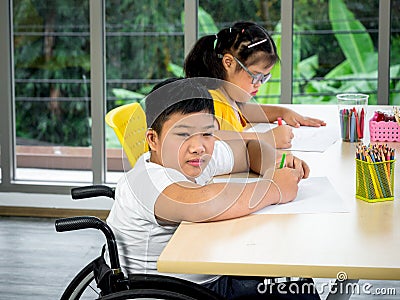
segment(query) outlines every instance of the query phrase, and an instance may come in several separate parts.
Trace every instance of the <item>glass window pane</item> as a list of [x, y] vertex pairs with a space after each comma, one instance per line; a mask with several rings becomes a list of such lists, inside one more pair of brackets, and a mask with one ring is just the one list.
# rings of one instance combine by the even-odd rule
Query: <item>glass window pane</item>
[[[251, 1], [234, 0], [229, 2], [229, 5], [226, 5], [226, 1], [220, 0], [213, 1], [209, 0], [199, 0], [199, 33], [200, 37], [209, 34], [216, 34], [220, 30], [229, 26], [238, 21], [251, 21], [255, 22], [266, 29], [270, 33], [278, 48], [278, 53], [280, 53], [280, 31], [281, 1]], [[257, 94], [254, 98], [258, 103], [278, 103], [280, 96], [280, 68], [279, 63], [271, 70], [272, 77], [268, 82], [260, 87]]]
[[391, 0], [391, 30], [390, 43], [391, 41], [390, 50], [390, 95], [389, 104], [400, 106], [400, 55], [399, 57], [400, 49], [400, 0]]
[[90, 69], [89, 6], [88, 1], [68, 0], [43, 1], [23, 0], [13, 0], [13, 9], [15, 84], [16, 143], [17, 161], [16, 180], [69, 181], [92, 181], [91, 164], [90, 95], [89, 81]]
[[[106, 75], [107, 97], [107, 111], [127, 103], [138, 102], [142, 104], [143, 97], [148, 94], [153, 86], [164, 78], [182, 76], [182, 70], [184, 55], [184, 42], [182, 16], [184, 9], [184, 1], [128, 0], [124, 1], [116, 0], [108, 0], [106, 4]], [[126, 159], [121, 159], [124, 155], [119, 142], [111, 128], [106, 125], [106, 138], [108, 165], [107, 182], [114, 182], [120, 177], [122, 170], [130, 170], [130, 165]]]
[[262, 3], [265, 1], [251, 1], [233, 0], [229, 2], [229, 5], [226, 5], [226, 1], [220, 0], [199, 0], [199, 30], [200, 36], [207, 34], [211, 34], [215, 33], [215, 29], [220, 30], [225, 27], [229, 27], [233, 23], [239, 21], [253, 21], [266, 28], [270, 32], [274, 31], [276, 26], [280, 21], [280, 1], [270, 1], [270, 3]]
[[369, 104], [376, 104], [377, 99], [378, 41], [378, 33], [379, 1], [355, 1], [351, 0], [319, 1], [306, 1], [294, 0], [294, 7], [293, 63], [293, 103], [313, 103], [317, 104], [335, 102], [335, 95], [344, 92], [362, 92], [370, 95]]

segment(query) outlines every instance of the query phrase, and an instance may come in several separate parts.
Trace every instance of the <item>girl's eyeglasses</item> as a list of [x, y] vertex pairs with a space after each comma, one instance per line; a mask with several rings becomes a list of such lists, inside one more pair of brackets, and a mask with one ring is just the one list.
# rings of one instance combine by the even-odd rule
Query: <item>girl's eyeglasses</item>
[[252, 77], [252, 84], [256, 84], [259, 82], [262, 84], [266, 83], [271, 77], [271, 73], [265, 74], [254, 74], [235, 57], [233, 55], [233, 57], [238, 64]]

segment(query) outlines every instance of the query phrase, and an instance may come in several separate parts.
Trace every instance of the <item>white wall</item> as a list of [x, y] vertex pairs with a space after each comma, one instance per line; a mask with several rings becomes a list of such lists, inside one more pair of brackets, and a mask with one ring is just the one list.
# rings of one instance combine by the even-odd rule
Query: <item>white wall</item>
[[71, 195], [47, 194], [21, 193], [13, 193], [9, 192], [7, 193], [0, 193], [0, 206], [10, 206], [33, 207], [58, 208], [67, 209], [85, 209], [108, 210], [111, 208], [113, 201], [112, 199], [105, 197], [100, 197], [91, 199], [77, 200], [72, 200]]

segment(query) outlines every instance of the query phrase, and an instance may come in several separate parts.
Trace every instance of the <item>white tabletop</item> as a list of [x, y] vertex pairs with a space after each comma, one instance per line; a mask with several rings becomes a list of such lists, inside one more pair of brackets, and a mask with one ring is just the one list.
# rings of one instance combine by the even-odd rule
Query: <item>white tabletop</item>
[[[396, 161], [395, 170], [395, 200], [377, 203], [368, 203], [355, 198], [355, 144], [343, 142], [339, 140], [323, 152], [294, 152], [295, 155], [305, 160], [311, 168], [311, 176], [315, 177], [326, 176], [349, 207], [349, 212], [288, 214], [256, 214], [233, 220], [210, 223], [182, 223], [159, 258], [158, 266], [159, 272], [241, 275], [311, 277], [318, 278], [335, 278], [339, 272], [345, 272], [348, 279], [385, 279], [400, 280], [400, 171]], [[322, 106], [290, 106], [305, 115], [313, 116], [326, 120], [330, 125], [339, 127], [337, 107], [332, 105]], [[396, 148], [396, 156], [400, 155], [400, 143], [387, 143], [391, 147]], [[369, 106], [369, 110], [373, 111], [378, 108]], [[365, 142], [370, 142], [368, 137]]]

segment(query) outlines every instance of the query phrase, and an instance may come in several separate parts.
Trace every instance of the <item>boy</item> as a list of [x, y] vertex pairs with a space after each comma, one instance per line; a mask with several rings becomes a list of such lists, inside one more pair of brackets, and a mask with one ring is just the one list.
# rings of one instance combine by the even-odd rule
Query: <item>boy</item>
[[[289, 202], [296, 197], [299, 180], [308, 176], [309, 169], [306, 163], [290, 155], [287, 156], [286, 167], [275, 170], [275, 154], [272, 147], [261, 141], [216, 141], [213, 132], [218, 129], [218, 124], [214, 116], [213, 102], [206, 86], [208, 82], [197, 79], [170, 79], [156, 86], [146, 99], [146, 117], [148, 128], [146, 138], [150, 151], [142, 156], [131, 170], [118, 182], [114, 204], [107, 219], [117, 238], [121, 264], [127, 273], [157, 273], [156, 263], [160, 254], [181, 221], [200, 222], [217, 221], [245, 216], [268, 205]], [[241, 295], [247, 296], [248, 291], [239, 286], [248, 279], [237, 279], [239, 284], [226, 281], [229, 276], [218, 276], [183, 274], [176, 274], [175, 276], [202, 284], [216, 291], [229, 300]], [[209, 183], [214, 175], [253, 171], [263, 176], [260, 181], [251, 183]], [[263, 282], [263, 278], [259, 278], [256, 284]], [[255, 285], [252, 294], [258, 293]], [[233, 290], [233, 294], [228, 294], [227, 290]]]

